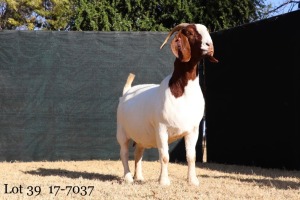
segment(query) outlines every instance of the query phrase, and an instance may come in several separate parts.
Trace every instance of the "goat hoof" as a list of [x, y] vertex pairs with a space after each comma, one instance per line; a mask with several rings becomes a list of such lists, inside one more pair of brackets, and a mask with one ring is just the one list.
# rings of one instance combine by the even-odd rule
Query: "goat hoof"
[[193, 177], [195, 178], [190, 178], [188, 182], [189, 182], [189, 185], [198, 186], [199, 186], [199, 181], [197, 177]]
[[159, 182], [160, 182], [160, 185], [165, 186], [169, 186], [171, 183], [169, 179], [170, 178], [161, 178]]
[[135, 181], [142, 182], [144, 181], [144, 177], [142, 176], [135, 176], [134, 179]]
[[124, 177], [125, 182], [129, 184], [133, 183], [133, 179], [131, 173], [127, 173]]

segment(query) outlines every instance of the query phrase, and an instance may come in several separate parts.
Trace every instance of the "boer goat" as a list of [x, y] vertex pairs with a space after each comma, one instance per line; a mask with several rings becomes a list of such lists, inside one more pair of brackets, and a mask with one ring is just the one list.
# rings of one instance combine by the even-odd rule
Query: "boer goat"
[[203, 116], [204, 110], [204, 100], [199, 83], [198, 68], [198, 62], [206, 57], [212, 62], [219, 62], [213, 57], [214, 51], [213, 43], [206, 26], [199, 24], [192, 24], [182, 23], [173, 28], [168, 35], [161, 47], [165, 45], [174, 32], [178, 32], [177, 33], [171, 43], [171, 50], [176, 57], [173, 73], [165, 78], [160, 85], [154, 84], [144, 84], [130, 87], [135, 75], [130, 74], [123, 91], [123, 95], [120, 99], [117, 112], [117, 139], [120, 145], [120, 156], [123, 164], [125, 181], [129, 183], [134, 182], [128, 164], [129, 146], [129, 142], [131, 138], [136, 144], [134, 156], [135, 156], [135, 169], [134, 180], [143, 180], [141, 160], [145, 148], [158, 148], [161, 167], [159, 181], [161, 185], [169, 185], [170, 181], [168, 176], [169, 148], [168, 144], [180, 138], [184, 137], [185, 141], [187, 162], [188, 162], [188, 182], [192, 185], [200, 185], [195, 170], [195, 161], [196, 153], [195, 148], [198, 137], [199, 124]]

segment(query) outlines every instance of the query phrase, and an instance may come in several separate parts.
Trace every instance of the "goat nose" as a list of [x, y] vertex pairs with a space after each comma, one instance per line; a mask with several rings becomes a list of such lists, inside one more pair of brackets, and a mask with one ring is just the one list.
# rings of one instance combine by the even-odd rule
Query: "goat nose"
[[210, 46], [210, 43], [204, 43], [208, 46]]

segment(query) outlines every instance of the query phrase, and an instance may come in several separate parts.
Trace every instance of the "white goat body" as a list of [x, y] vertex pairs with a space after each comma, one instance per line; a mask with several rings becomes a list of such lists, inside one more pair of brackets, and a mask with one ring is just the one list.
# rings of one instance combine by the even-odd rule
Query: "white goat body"
[[195, 170], [195, 165], [196, 153], [195, 148], [198, 137], [199, 125], [203, 115], [204, 109], [204, 100], [199, 83], [198, 70], [198, 62], [205, 57], [208, 57], [211, 62], [218, 62], [213, 56], [214, 49], [211, 38], [205, 26], [198, 24], [189, 24], [183, 23], [173, 28], [166, 39], [161, 48], [167, 41], [174, 32], [178, 31], [171, 44], [171, 50], [176, 57], [173, 73], [165, 78], [160, 85], [154, 84], [150, 84], [138, 85], [130, 87], [135, 75], [129, 76], [123, 90], [123, 95], [120, 99], [117, 112], [117, 139], [121, 148], [120, 155], [124, 168], [124, 177], [126, 182], [134, 182], [129, 169], [128, 160], [129, 150], [128, 145], [131, 138], [136, 143], [135, 152], [135, 173], [134, 178], [137, 180], [143, 180], [142, 169], [141, 163], [143, 152], [145, 148], [158, 148], [161, 165], [161, 171], [159, 180], [161, 185], [170, 185], [167, 167], [169, 160], [169, 149], [168, 144], [180, 138], [184, 137], [188, 164], [188, 182], [193, 185], [198, 185], [199, 183]]
[[157, 148], [156, 137], [157, 127], [162, 126], [167, 130], [165, 134], [168, 134], [168, 144], [184, 136], [189, 132], [193, 131], [198, 128], [200, 121], [202, 118], [204, 110], [204, 99], [199, 84], [199, 79], [191, 80], [189, 82], [185, 89], [184, 95], [176, 99], [172, 94], [168, 85], [171, 75], [169, 75], [162, 81], [160, 85], [150, 84], [137, 85], [129, 89], [120, 100], [117, 118], [119, 127], [124, 133], [128, 139], [132, 139], [138, 144], [146, 148]]

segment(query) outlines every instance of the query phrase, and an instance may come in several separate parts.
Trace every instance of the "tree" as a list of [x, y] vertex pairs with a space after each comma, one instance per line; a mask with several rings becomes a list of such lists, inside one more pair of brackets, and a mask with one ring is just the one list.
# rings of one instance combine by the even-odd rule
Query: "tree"
[[124, 19], [118, 11], [115, 6], [115, 2], [111, 1], [83, 0], [75, 0], [76, 8], [76, 14], [74, 18], [74, 23], [71, 29], [74, 30], [78, 30], [111, 31], [127, 31], [131, 30], [132, 23], [128, 20]]
[[216, 0], [212, 1], [206, 0], [199, 4], [199, 8], [201, 5], [203, 9], [203, 15], [198, 17], [197, 21], [201, 21], [208, 26], [211, 31], [215, 31], [219, 30], [226, 29], [250, 22], [259, 19], [259, 15], [258, 10], [264, 7], [264, 5], [261, 0], [241, 0], [237, 1], [225, 0]]
[[14, 29], [22, 27], [25, 29], [32, 30], [38, 28], [53, 30], [58, 30], [65, 29], [71, 19], [74, 8], [69, 0], [0, 0], [1, 14], [1, 18], [0, 25], [2, 29]]
[[[103, 5], [100, 8], [98, 1], [92, 0], [80, 0], [81, 5], [78, 5], [79, 16], [81, 19], [75, 22], [75, 30], [87, 30], [91, 30], [91, 25], [88, 23], [94, 23], [92, 30], [119, 30], [142, 31], [166, 31], [178, 24], [182, 22], [204, 23], [211, 31], [215, 31], [229, 28], [256, 20], [260, 18], [264, 8], [266, 7], [263, 0], [239, 0], [235, 1], [229, 0], [173, 0], [154, 0], [150, 1], [146, 0], [111, 0], [101, 1]], [[99, 16], [93, 11], [96, 8], [103, 11], [98, 18], [95, 16]], [[112, 21], [116, 22], [120, 21], [121, 22], [118, 26], [114, 27]], [[78, 26], [79, 22], [85, 22]], [[85, 5], [84, 4], [88, 5], [88, 9]]]
[[31, 30], [35, 29], [56, 30], [75, 30], [114, 31], [168, 31], [169, 29], [182, 22], [186, 22], [203, 23], [212, 31], [222, 30], [246, 23], [265, 17], [263, 14], [266, 7], [263, 0], [199, 0], [100, 0], [4, 0], [0, 0], [0, 11], [1, 17], [0, 26], [4, 29], [14, 29], [22, 27]]
[[131, 23], [131, 30], [134, 31], [159, 31], [166, 30], [164, 27], [159, 24], [156, 20], [156, 13], [157, 1], [134, 0], [120, 0], [114, 1], [114, 0], [111, 2], [115, 2], [115, 5], [117, 9], [123, 18]]

